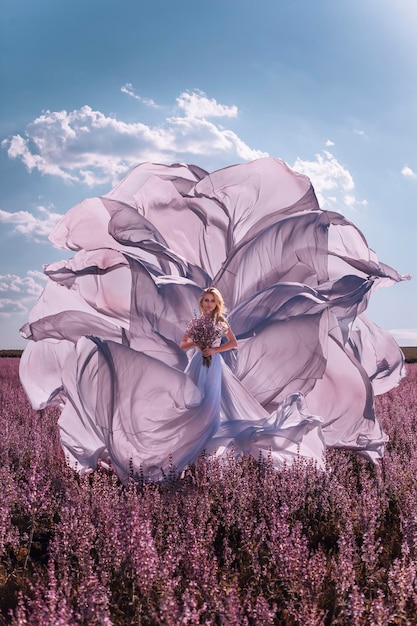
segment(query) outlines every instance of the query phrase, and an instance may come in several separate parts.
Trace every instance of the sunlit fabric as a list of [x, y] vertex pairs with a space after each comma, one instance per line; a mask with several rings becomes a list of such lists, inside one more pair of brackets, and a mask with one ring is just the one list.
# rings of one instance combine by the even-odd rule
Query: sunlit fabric
[[[110, 463], [122, 480], [139, 473], [150, 479], [161, 479], [172, 464], [181, 470], [201, 453], [269, 455], [277, 468], [301, 455], [323, 466], [326, 446], [355, 450], [374, 462], [383, 455], [386, 437], [374, 413], [374, 395], [396, 386], [404, 374], [403, 355], [391, 337], [363, 315], [373, 289], [407, 279], [379, 261], [358, 229], [341, 214], [320, 210], [309, 179], [293, 171], [278, 159], [266, 158], [208, 173], [197, 166], [141, 164], [104, 197], [84, 200], [63, 217], [49, 237], [55, 245], [76, 252], [72, 259], [46, 266], [47, 284], [21, 333], [30, 341], [21, 360], [20, 377], [34, 409], [53, 404], [63, 407], [59, 423], [63, 447], [70, 464], [82, 472], [96, 467], [99, 462]], [[186, 325], [196, 312], [199, 293], [207, 285], [219, 288], [229, 309], [228, 321], [238, 340], [239, 350], [214, 355], [210, 369], [202, 366], [201, 352], [180, 350], [179, 345]]]

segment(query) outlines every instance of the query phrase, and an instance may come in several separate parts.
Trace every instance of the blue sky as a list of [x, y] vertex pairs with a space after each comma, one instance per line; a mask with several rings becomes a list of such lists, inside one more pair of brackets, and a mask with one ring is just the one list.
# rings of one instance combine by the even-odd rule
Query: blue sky
[[[43, 286], [42, 265], [68, 256], [67, 252], [55, 249], [46, 237], [58, 218], [81, 199], [105, 193], [134, 166], [143, 161], [196, 163], [208, 171], [268, 154], [309, 175], [323, 207], [343, 213], [359, 227], [381, 260], [404, 274], [417, 274], [417, 0], [314, 0], [269, 0], [153, 1], [127, 0], [5, 0], [2, 4], [1, 47], [0, 157], [1, 173], [0, 220], [0, 348], [24, 347], [18, 331]], [[417, 345], [417, 278], [374, 293], [368, 312], [378, 325], [392, 331], [400, 345]]]

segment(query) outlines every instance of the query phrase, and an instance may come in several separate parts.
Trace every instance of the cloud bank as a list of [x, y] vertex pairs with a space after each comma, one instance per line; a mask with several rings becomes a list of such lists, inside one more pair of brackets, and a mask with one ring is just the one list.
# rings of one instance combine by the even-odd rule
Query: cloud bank
[[35, 271], [30, 271], [23, 277], [11, 274], [0, 275], [0, 317], [8, 317], [16, 314], [27, 313], [41, 293], [47, 278], [41, 272]]
[[[124, 94], [154, 109], [161, 119], [153, 126], [138, 122], [127, 122], [93, 109], [87, 105], [73, 111], [46, 111], [26, 127], [25, 132], [3, 140], [2, 144], [11, 159], [19, 159], [30, 172], [35, 170], [44, 175], [54, 176], [73, 184], [81, 183], [90, 187], [114, 184], [133, 167], [144, 161], [167, 163], [180, 162], [191, 162], [207, 168], [214, 162], [216, 168], [269, 155], [265, 152], [251, 147], [231, 129], [224, 128], [219, 122], [239, 118], [238, 106], [222, 104], [199, 90], [181, 92], [167, 117], [158, 104], [138, 94], [130, 82], [120, 88]], [[340, 163], [332, 153], [325, 149], [312, 160], [297, 158], [292, 167], [296, 170], [309, 176], [315, 188], [320, 203], [323, 208], [351, 209], [366, 205], [366, 201], [357, 201], [354, 192], [354, 181], [348, 169]], [[13, 214], [0, 210], [0, 221], [14, 224], [17, 231], [33, 237], [49, 232], [58, 216], [47, 212], [36, 218], [24, 211]], [[327, 139], [326, 148], [332, 147], [334, 143]]]
[[0, 223], [10, 224], [14, 227], [14, 231], [24, 235], [36, 242], [46, 241], [49, 234], [62, 215], [54, 212], [42, 206], [38, 206], [37, 210], [39, 214], [38, 216], [28, 211], [8, 212], [0, 209]]
[[[143, 161], [172, 162], [206, 156], [219, 157], [226, 163], [255, 159], [268, 154], [250, 147], [233, 131], [223, 128], [211, 119], [238, 117], [237, 106], [227, 106], [207, 97], [203, 91], [181, 93], [176, 101], [175, 114], [162, 120], [158, 125], [152, 127], [142, 123], [128, 123], [95, 110], [86, 105], [73, 111], [46, 111], [27, 126], [24, 135], [17, 134], [2, 142], [11, 159], [20, 159], [29, 171], [38, 170], [41, 174], [57, 176], [68, 182], [80, 182], [90, 186], [115, 182], [132, 167]], [[153, 101], [143, 99], [133, 91], [133, 86], [129, 83], [122, 88], [123, 92], [154, 106]]]

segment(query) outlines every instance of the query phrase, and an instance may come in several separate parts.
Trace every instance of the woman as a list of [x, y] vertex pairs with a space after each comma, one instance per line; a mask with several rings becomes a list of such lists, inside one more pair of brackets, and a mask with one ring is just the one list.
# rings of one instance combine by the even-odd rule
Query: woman
[[[225, 306], [221, 293], [213, 286], [202, 291], [199, 300], [200, 317], [195, 317], [188, 324], [180, 345], [181, 350], [197, 349], [184, 372], [196, 386], [201, 394], [198, 411], [196, 415], [198, 431], [203, 424], [205, 425], [199, 435], [201, 450], [205, 447], [215, 434], [218, 429], [220, 423], [222, 384], [222, 360], [219, 353], [231, 350], [237, 347], [237, 340], [225, 318]], [[224, 336], [226, 337], [226, 342], [221, 343]]]
[[[204, 357], [208, 358], [216, 354], [237, 348], [237, 341], [224, 316], [226, 310], [221, 293], [213, 286], [203, 290], [199, 300], [199, 306], [201, 314], [214, 322], [214, 328], [218, 330], [215, 345], [200, 345], [193, 340], [190, 335], [196, 325], [194, 319], [189, 323], [183, 338], [180, 344], [181, 349], [186, 350], [193, 348], [197, 348], [201, 350]], [[224, 334], [227, 338], [227, 343], [221, 343], [221, 335]]]

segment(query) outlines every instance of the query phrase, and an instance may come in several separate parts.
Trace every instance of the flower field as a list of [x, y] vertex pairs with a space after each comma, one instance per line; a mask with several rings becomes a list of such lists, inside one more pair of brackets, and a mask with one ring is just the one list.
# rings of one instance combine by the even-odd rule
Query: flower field
[[328, 451], [326, 472], [300, 460], [291, 467], [274, 471], [267, 458], [220, 461], [204, 458], [179, 477], [174, 471], [158, 484], [129, 483], [122, 486], [114, 474], [103, 469], [81, 478], [66, 466], [56, 426], [58, 410], [32, 411], [18, 380], [18, 358], [1, 358], [0, 363], [1, 423], [0, 458], [0, 624], [25, 625], [197, 625], [360, 625], [417, 624], [417, 363], [407, 364], [408, 375], [398, 388], [376, 399], [376, 412], [390, 438], [383, 462], [376, 467], [350, 453], [339, 450]]

